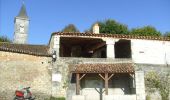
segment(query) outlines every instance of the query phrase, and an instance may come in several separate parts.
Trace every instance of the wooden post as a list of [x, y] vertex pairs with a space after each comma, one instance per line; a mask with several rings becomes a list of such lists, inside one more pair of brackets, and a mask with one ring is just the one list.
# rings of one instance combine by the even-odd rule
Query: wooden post
[[80, 77], [79, 73], [76, 73], [76, 95], [80, 95], [80, 79], [79, 81]]
[[108, 95], [108, 73], [105, 73], [105, 94]]

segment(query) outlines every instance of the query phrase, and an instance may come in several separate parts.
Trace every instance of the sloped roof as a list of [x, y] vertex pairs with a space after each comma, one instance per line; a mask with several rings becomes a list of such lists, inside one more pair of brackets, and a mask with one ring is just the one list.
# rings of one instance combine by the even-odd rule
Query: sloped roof
[[17, 17], [24, 18], [28, 18], [25, 5], [23, 3], [19, 13]]
[[40, 56], [50, 56], [50, 54], [48, 52], [49, 47], [45, 45], [35, 45], [21, 44], [14, 44], [1, 42], [0, 45], [0, 51], [4, 51], [18, 53], [26, 54]]
[[70, 71], [73, 73], [134, 73], [135, 71], [133, 66], [132, 63], [123, 63], [107, 64], [103, 64], [99, 63], [101, 64], [79, 64], [75, 65], [75, 68]]
[[102, 33], [98, 34], [90, 33], [79, 33], [65, 32], [55, 32], [51, 35], [53, 36], [54, 35], [59, 35], [65, 37], [96, 37], [103, 38], [101, 37], [112, 38], [127, 39], [136, 39], [151, 40], [159, 40], [166, 41], [170, 41], [170, 38], [168, 37], [154, 36], [145, 36], [131, 35], [117, 34], [110, 34]]

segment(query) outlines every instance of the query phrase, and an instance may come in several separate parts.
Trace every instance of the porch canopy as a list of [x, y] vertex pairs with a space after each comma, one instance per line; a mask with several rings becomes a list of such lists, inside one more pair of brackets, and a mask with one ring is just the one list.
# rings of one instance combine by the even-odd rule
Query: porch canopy
[[131, 76], [135, 71], [132, 63], [116, 63], [112, 64], [102, 63], [97, 63], [91, 64], [87, 63], [85, 64], [80, 64], [74, 65], [76, 66], [72, 69], [71, 70], [72, 73], [75, 74], [76, 74], [76, 94], [79, 95], [80, 93], [80, 80], [87, 74], [91, 73], [95, 73], [99, 75], [105, 82], [105, 92], [107, 96], [108, 94], [108, 82], [111, 77], [116, 73], [129, 73]]

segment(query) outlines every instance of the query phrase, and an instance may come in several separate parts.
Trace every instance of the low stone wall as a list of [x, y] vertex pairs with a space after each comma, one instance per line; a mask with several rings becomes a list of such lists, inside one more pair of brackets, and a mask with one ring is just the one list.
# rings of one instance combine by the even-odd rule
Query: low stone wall
[[[104, 95], [103, 98], [103, 100], [136, 100], [136, 95], [106, 95], [108, 96]], [[73, 95], [72, 98], [72, 100], [99, 100], [101, 99], [97, 98], [94, 96], [90, 98], [88, 98], [84, 95]]]
[[50, 65], [48, 62], [51, 59], [47, 57], [42, 57], [29, 55], [16, 53], [6, 52], [0, 51], [0, 100], [12, 100], [14, 96], [15, 90], [21, 87], [31, 87], [32, 94], [36, 96], [37, 100], [44, 100], [44, 98], [49, 98], [51, 95], [51, 88], [52, 90], [51, 81], [51, 70], [49, 69]]
[[147, 64], [135, 64], [135, 70], [140, 70], [144, 71], [145, 74], [149, 72], [154, 71], [158, 73], [166, 73], [170, 72], [170, 65], [161, 65]]
[[136, 100], [136, 95], [106, 95], [108, 96], [104, 96], [104, 100]]

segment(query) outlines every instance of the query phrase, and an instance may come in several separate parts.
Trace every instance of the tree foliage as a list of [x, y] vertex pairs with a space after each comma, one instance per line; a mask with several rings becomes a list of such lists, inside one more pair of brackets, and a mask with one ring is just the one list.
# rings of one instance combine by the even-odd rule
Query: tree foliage
[[[95, 22], [99, 24], [100, 29], [100, 33], [115, 34], [128, 34], [129, 33], [127, 25], [122, 24], [116, 21], [111, 19], [106, 19], [108, 20]], [[92, 30], [94, 23], [88, 31], [86, 29], [86, 32], [92, 32]]]
[[164, 35], [164, 36], [169, 37], [170, 37], [170, 32], [166, 32]]
[[158, 74], [155, 72], [150, 72], [146, 75], [145, 80], [145, 82], [147, 89], [149, 92], [153, 92], [157, 90], [158, 90], [161, 96], [162, 100], [169, 100], [170, 88], [170, 73], [168, 73], [164, 74], [166, 73], [162, 74], [164, 73]]
[[[95, 22], [99, 24], [100, 29], [100, 33], [115, 34], [129, 34], [133, 35], [146, 36], [161, 36], [161, 34], [158, 30], [157, 31], [155, 27], [150, 26], [146, 26], [139, 28], [134, 28], [129, 31], [128, 26], [124, 24], [123, 24], [111, 19], [106, 19], [108, 20]], [[93, 24], [90, 29], [85, 31], [86, 32], [92, 32], [92, 29], [94, 24]]]
[[0, 36], [0, 42], [11, 42], [11, 41], [8, 37], [4, 36]]
[[145, 27], [138, 28], [134, 28], [131, 30], [131, 34], [135, 35], [144, 36], [161, 36], [161, 33], [160, 32], [156, 30], [157, 29], [151, 26], [143, 26]]
[[75, 26], [74, 24], [70, 24], [66, 26], [62, 31], [63, 32], [79, 32], [79, 31]]

